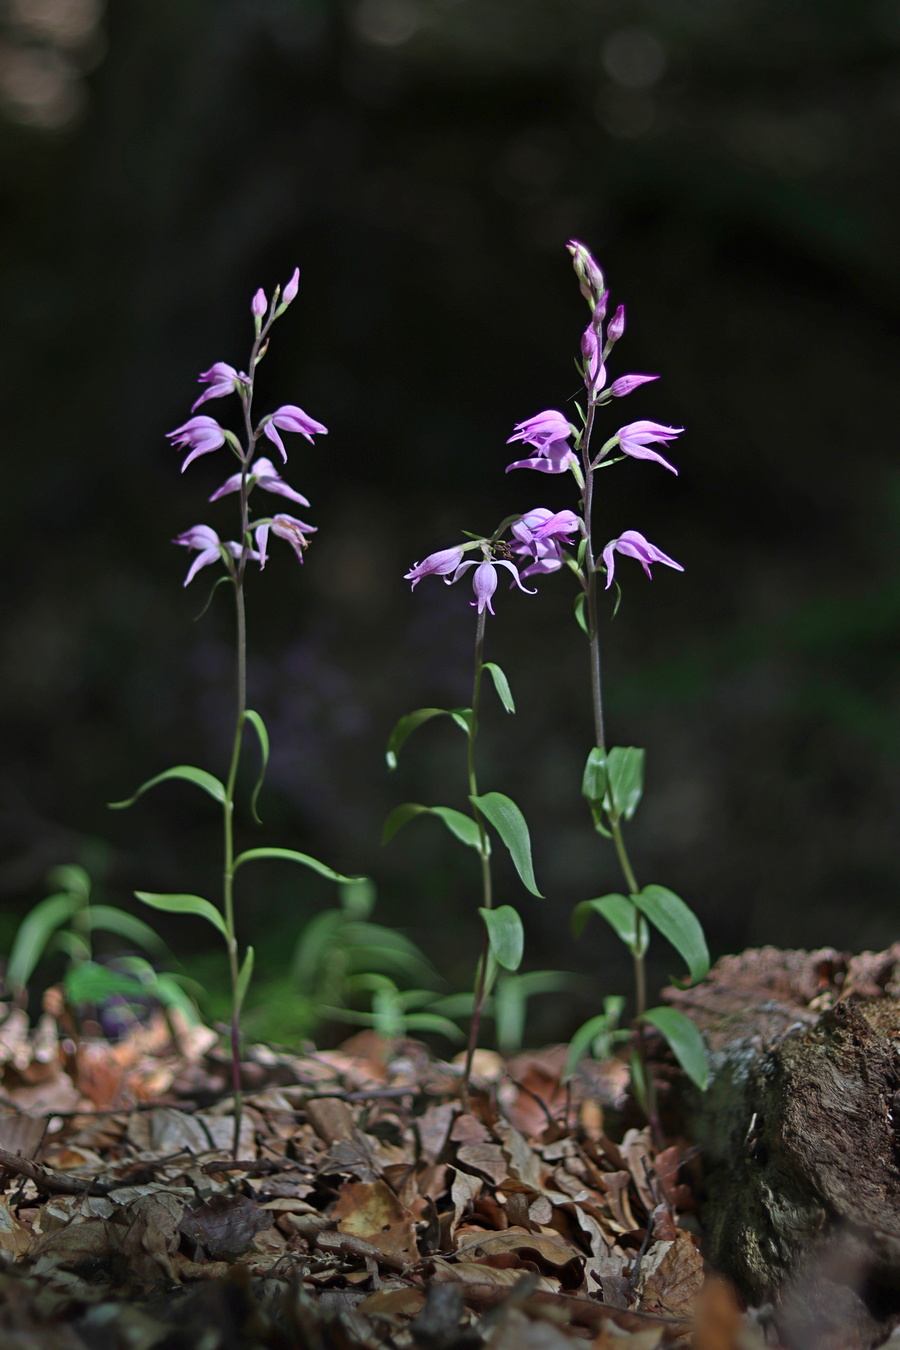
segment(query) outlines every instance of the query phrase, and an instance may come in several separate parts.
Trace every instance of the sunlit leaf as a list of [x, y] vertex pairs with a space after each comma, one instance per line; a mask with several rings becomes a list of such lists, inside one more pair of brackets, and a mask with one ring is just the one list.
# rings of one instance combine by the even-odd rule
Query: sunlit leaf
[[355, 883], [369, 880], [362, 876], [345, 876], [308, 855], [294, 850], [275, 847], [261, 847], [244, 851], [234, 860], [233, 871], [248, 861], [270, 859], [291, 861], [306, 867], [331, 880], [342, 883]]
[[221, 912], [206, 899], [191, 894], [163, 894], [141, 892], [134, 892], [137, 899], [151, 907], [161, 911], [196, 915], [205, 919], [227, 939], [228, 935], [226, 924]]
[[490, 949], [498, 965], [509, 971], [515, 971], [521, 963], [524, 949], [524, 931], [521, 919], [517, 912], [512, 906], [504, 905], [494, 909], [478, 908], [486, 926]]
[[705, 1044], [697, 1027], [681, 1011], [668, 1007], [656, 1007], [645, 1012], [642, 1019], [657, 1028], [665, 1038], [682, 1068], [699, 1089], [705, 1090], [709, 1081], [709, 1064]]
[[695, 983], [704, 978], [709, 969], [710, 956], [701, 924], [689, 906], [673, 892], [661, 886], [649, 884], [638, 894], [631, 897], [636, 906], [681, 955], [688, 967], [691, 982]]
[[260, 714], [248, 709], [245, 713], [245, 718], [253, 727], [256, 732], [261, 752], [261, 764], [260, 771], [251, 796], [250, 807], [252, 817], [257, 823], [261, 823], [257, 810], [257, 800], [265, 778], [269, 757], [270, 750], [268, 733]]
[[486, 662], [482, 668], [490, 673], [497, 693], [503, 706], [508, 713], [515, 713], [515, 707], [513, 698], [507, 678], [500, 666], [493, 662]]
[[534, 878], [529, 831], [523, 815], [518, 807], [509, 797], [497, 792], [492, 792], [479, 796], [471, 796], [470, 800], [497, 831], [508, 850], [522, 882], [531, 893], [540, 898], [544, 898], [538, 889]]
[[108, 803], [109, 809], [123, 809], [128, 807], [153, 786], [170, 779], [178, 779], [190, 782], [199, 787], [220, 804], [224, 803], [226, 794], [224, 785], [213, 775], [204, 770], [192, 766], [180, 765], [159, 774], [142, 784], [132, 796], [126, 800]]

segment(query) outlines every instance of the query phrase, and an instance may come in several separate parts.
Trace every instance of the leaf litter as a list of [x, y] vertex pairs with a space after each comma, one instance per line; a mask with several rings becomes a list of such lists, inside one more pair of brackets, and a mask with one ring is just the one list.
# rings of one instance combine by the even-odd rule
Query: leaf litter
[[481, 1052], [467, 1111], [460, 1102], [460, 1071], [410, 1039], [391, 1042], [364, 1031], [333, 1051], [294, 1054], [252, 1046], [242, 1070], [246, 1090], [238, 1156], [232, 1156], [233, 1102], [228, 1090], [230, 1065], [210, 1030], [156, 1017], [117, 1043], [71, 1038], [47, 1012], [32, 1029], [20, 1009], [0, 1006], [0, 1343], [8, 1350], [238, 1350], [378, 1350], [572, 1350], [573, 1343], [597, 1350], [653, 1350], [692, 1345], [698, 1350], [755, 1350], [765, 1344], [722, 1282], [705, 1279], [691, 1179], [692, 1150], [678, 1137], [657, 1148], [629, 1101], [625, 1063], [585, 1064], [568, 1086], [563, 1079], [565, 1046], [518, 1056], [507, 1062]]

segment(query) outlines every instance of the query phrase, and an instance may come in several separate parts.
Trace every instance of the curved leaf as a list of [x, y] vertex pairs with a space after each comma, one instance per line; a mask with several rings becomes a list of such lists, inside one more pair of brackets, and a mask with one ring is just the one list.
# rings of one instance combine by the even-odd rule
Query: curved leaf
[[407, 1029], [413, 1031], [427, 1031], [443, 1035], [448, 1039], [457, 1043], [464, 1043], [466, 1039], [465, 1035], [457, 1025], [448, 1019], [432, 1012], [421, 1012], [407, 1015], [404, 1019]]
[[218, 909], [204, 898], [188, 894], [162, 894], [142, 892], [134, 892], [136, 898], [151, 907], [161, 911], [196, 915], [204, 918], [228, 940], [228, 933], [224, 918]]
[[581, 790], [584, 797], [591, 802], [602, 803], [605, 797], [607, 788], [606, 755], [605, 751], [598, 747], [593, 747], [589, 753], [584, 769]]
[[490, 673], [496, 691], [505, 710], [509, 713], [515, 713], [515, 707], [513, 698], [507, 678], [500, 666], [493, 662], [485, 662], [481, 668]]
[[618, 893], [612, 893], [605, 896], [581, 902], [575, 909], [572, 916], [572, 929], [575, 936], [579, 936], [592, 912], [600, 914], [611, 926], [622, 941], [638, 956], [645, 953], [648, 939], [646, 924], [642, 923], [638, 910], [632, 900]]
[[710, 956], [701, 924], [689, 906], [673, 892], [661, 886], [649, 885], [632, 898], [633, 903], [671, 944], [687, 964], [691, 982], [695, 983], [703, 978], [709, 970]]
[[517, 912], [512, 906], [504, 905], [494, 909], [478, 908], [487, 930], [490, 949], [498, 965], [509, 971], [516, 971], [521, 962], [524, 948], [524, 931], [521, 919]]
[[586, 606], [586, 596], [584, 592], [580, 592], [576, 597], [574, 603], [574, 611], [577, 624], [581, 628], [585, 635], [589, 637], [589, 629], [585, 612]]
[[269, 739], [266, 727], [260, 715], [254, 711], [248, 709], [245, 713], [245, 718], [253, 727], [256, 732], [261, 752], [261, 765], [259, 774], [251, 796], [250, 807], [252, 817], [258, 823], [262, 823], [257, 811], [257, 800], [264, 781], [268, 763], [270, 750]]
[[225, 802], [225, 788], [219, 779], [206, 771], [192, 766], [180, 765], [159, 774], [142, 784], [130, 798], [126, 800], [108, 803], [109, 809], [123, 809], [128, 807], [153, 786], [170, 779], [181, 779], [192, 783], [206, 792], [221, 805]]
[[77, 964], [68, 971], [63, 981], [67, 999], [73, 1004], [98, 1003], [113, 994], [134, 998], [147, 998], [148, 987], [135, 978], [89, 960]]
[[57, 894], [42, 900], [25, 916], [18, 928], [11, 951], [7, 969], [7, 982], [17, 992], [24, 990], [50, 938], [57, 928], [69, 920], [83, 905], [82, 897], [70, 894]]
[[253, 946], [248, 946], [239, 972], [234, 995], [234, 1013], [235, 1017], [239, 1016], [249, 986], [254, 964], [254, 950]]
[[148, 924], [134, 916], [115, 907], [104, 905], [94, 905], [89, 908], [88, 914], [91, 931], [100, 930], [114, 933], [142, 947], [146, 950], [159, 952], [166, 950], [165, 944]]
[[382, 844], [386, 844], [408, 821], [421, 814], [432, 814], [438, 816], [454, 836], [463, 843], [481, 852], [481, 835], [476, 820], [454, 809], [445, 807], [429, 807], [413, 803], [404, 803], [392, 810], [385, 824], [382, 840]]
[[479, 796], [471, 796], [470, 800], [497, 831], [508, 850], [522, 882], [531, 893], [539, 898], [545, 898], [538, 889], [534, 878], [529, 831], [523, 815], [515, 803], [505, 795], [497, 792], [492, 792]]
[[645, 1012], [642, 1019], [657, 1028], [665, 1038], [682, 1068], [699, 1089], [705, 1090], [709, 1082], [709, 1063], [704, 1041], [696, 1026], [681, 1011], [668, 1007], [656, 1007]]
[[389, 737], [386, 758], [388, 767], [391, 771], [396, 768], [398, 754], [409, 735], [419, 727], [437, 716], [449, 715], [446, 709], [425, 707], [414, 711], [400, 718], [394, 727]]
[[64, 891], [82, 897], [83, 901], [88, 901], [91, 891], [91, 878], [84, 868], [76, 864], [62, 864], [52, 868], [48, 875], [48, 885], [59, 891]]
[[628, 820], [632, 818], [643, 795], [645, 751], [635, 747], [615, 747], [608, 751], [606, 761], [606, 772], [609, 801], [618, 814]]
[[275, 847], [261, 847], [243, 851], [233, 862], [233, 872], [245, 862], [262, 859], [278, 859], [292, 861], [307, 867], [328, 879], [341, 883], [355, 883], [369, 880], [362, 876], [345, 876], [308, 855], [294, 850]]

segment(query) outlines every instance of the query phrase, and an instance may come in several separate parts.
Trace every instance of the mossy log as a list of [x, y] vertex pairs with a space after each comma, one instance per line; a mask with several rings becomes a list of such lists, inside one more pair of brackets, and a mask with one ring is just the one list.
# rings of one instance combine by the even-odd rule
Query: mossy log
[[900, 946], [851, 958], [832, 950], [790, 953], [769, 948], [723, 959], [704, 982], [689, 991], [668, 990], [669, 1000], [692, 1018], [708, 1040], [714, 1077], [707, 1094], [689, 1102], [693, 1134], [704, 1158], [704, 1240], [709, 1263], [731, 1278], [750, 1305], [770, 1303], [783, 1342], [800, 1350], [860, 1350], [881, 1344], [900, 1322]]

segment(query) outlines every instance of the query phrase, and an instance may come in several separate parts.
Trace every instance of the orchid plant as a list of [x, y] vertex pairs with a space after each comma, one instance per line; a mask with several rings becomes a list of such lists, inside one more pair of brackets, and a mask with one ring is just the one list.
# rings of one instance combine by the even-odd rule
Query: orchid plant
[[[588, 639], [594, 739], [581, 784], [597, 831], [613, 842], [627, 890], [583, 901], [574, 910], [573, 927], [578, 935], [593, 912], [602, 916], [632, 952], [635, 976], [635, 1020], [639, 1045], [633, 1064], [633, 1080], [652, 1124], [657, 1124], [652, 1082], [646, 1071], [643, 1036], [646, 1023], [655, 1027], [667, 1040], [686, 1073], [702, 1088], [707, 1079], [706, 1055], [698, 1033], [685, 1016], [668, 1007], [647, 1008], [645, 958], [651, 925], [673, 945], [686, 963], [691, 981], [701, 979], [708, 969], [709, 956], [701, 925], [688, 905], [672, 891], [659, 885], [640, 886], [627, 849], [622, 826], [632, 819], [643, 794], [644, 751], [633, 747], [607, 747], [601, 679], [600, 612], [601, 593], [616, 585], [616, 557], [637, 559], [648, 578], [655, 563], [683, 572], [682, 566], [635, 529], [626, 529], [598, 551], [594, 544], [598, 471], [628, 459], [650, 461], [675, 474], [678, 470], [655, 447], [667, 448], [684, 429], [641, 419], [620, 427], [597, 448], [594, 443], [598, 414], [612, 403], [659, 376], [627, 373], [607, 385], [607, 362], [626, 330], [625, 308], [620, 304], [604, 328], [609, 296], [602, 271], [585, 245], [573, 239], [568, 245], [581, 291], [592, 314], [582, 336], [580, 369], [586, 392], [584, 404], [578, 404], [576, 424], [558, 410], [546, 410], [516, 425], [509, 442], [521, 442], [532, 449], [532, 456], [512, 462], [506, 471], [525, 468], [548, 474], [569, 474], [574, 479], [579, 498], [577, 550], [552, 553], [542, 560], [542, 571], [569, 570], [577, 580], [576, 617]], [[617, 1003], [586, 1023], [574, 1039], [571, 1059], [593, 1039], [622, 1035], [615, 1029], [621, 1006]], [[523, 516], [538, 547], [547, 539], [557, 544], [559, 512], [540, 523]]]
[[[209, 498], [211, 503], [234, 493], [238, 499], [238, 538], [224, 541], [213, 527], [198, 523], [172, 541], [195, 553], [184, 581], [186, 587], [204, 567], [219, 564], [224, 570], [213, 586], [230, 585], [235, 601], [236, 645], [235, 718], [231, 755], [224, 779], [188, 764], [166, 769], [143, 783], [129, 799], [111, 804], [114, 809], [128, 807], [152, 786], [174, 778], [186, 781], [206, 792], [221, 808], [223, 833], [223, 888], [220, 906], [199, 895], [135, 892], [138, 899], [155, 909], [199, 916], [211, 924], [226, 941], [231, 990], [230, 1038], [234, 1100], [234, 1149], [237, 1156], [242, 1114], [240, 1017], [253, 970], [254, 948], [249, 945], [240, 957], [235, 918], [234, 886], [237, 870], [255, 859], [280, 859], [297, 863], [341, 884], [359, 882], [363, 878], [346, 877], [303, 852], [281, 847], [257, 847], [236, 854], [234, 840], [236, 790], [246, 727], [255, 734], [261, 763], [249, 804], [251, 817], [258, 823], [257, 803], [269, 757], [269, 737], [261, 715], [247, 706], [247, 641], [244, 583], [248, 564], [266, 567], [270, 535], [286, 540], [300, 563], [315, 527], [286, 512], [251, 515], [251, 496], [256, 488], [307, 509], [309, 501], [282, 478], [270, 459], [257, 453], [267, 440], [287, 463], [282, 431], [298, 434], [314, 445], [314, 437], [326, 434], [327, 428], [294, 404], [282, 405], [256, 422], [253, 409], [256, 369], [267, 351], [271, 329], [297, 296], [300, 270], [296, 269], [282, 292], [277, 285], [270, 300], [259, 288], [250, 302], [254, 334], [246, 373], [221, 360], [199, 375], [199, 382], [206, 387], [191, 407], [192, 417], [167, 435], [176, 448], [187, 451], [181, 472], [200, 456], [228, 447], [239, 466]], [[235, 433], [198, 408], [212, 400], [233, 396], [239, 399], [241, 432]]]

